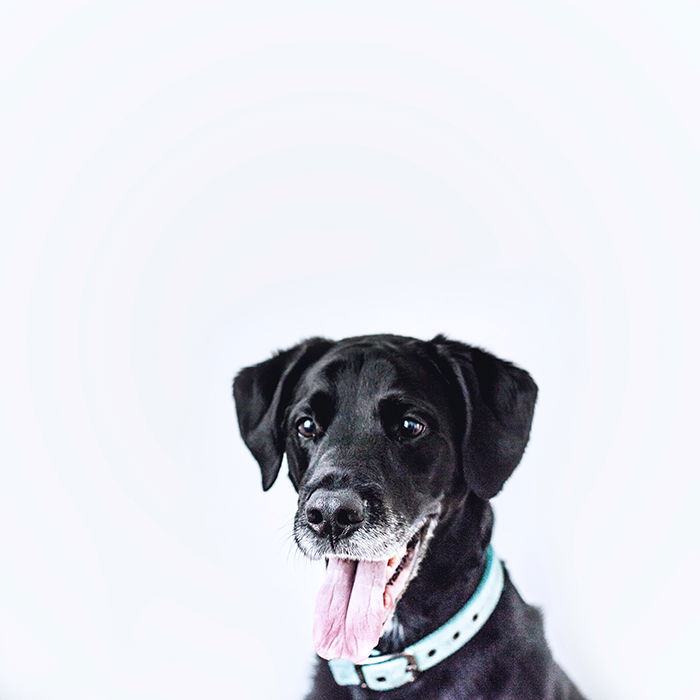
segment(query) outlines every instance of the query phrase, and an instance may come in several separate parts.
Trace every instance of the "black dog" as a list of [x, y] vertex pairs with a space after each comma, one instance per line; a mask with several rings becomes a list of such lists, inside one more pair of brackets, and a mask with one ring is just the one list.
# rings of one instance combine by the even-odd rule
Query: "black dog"
[[310, 558], [327, 560], [326, 580], [318, 596], [314, 625], [317, 653], [328, 660], [319, 663], [309, 700], [376, 698], [515, 700], [584, 699], [553, 660], [545, 641], [540, 613], [524, 603], [490, 548], [493, 514], [488, 500], [497, 494], [522, 457], [529, 435], [538, 388], [527, 372], [482, 350], [439, 336], [429, 342], [382, 334], [341, 340], [312, 339], [240, 372], [233, 385], [241, 436], [261, 467], [264, 490], [274, 483], [286, 452], [291, 480], [300, 497], [293, 530], [298, 547]]

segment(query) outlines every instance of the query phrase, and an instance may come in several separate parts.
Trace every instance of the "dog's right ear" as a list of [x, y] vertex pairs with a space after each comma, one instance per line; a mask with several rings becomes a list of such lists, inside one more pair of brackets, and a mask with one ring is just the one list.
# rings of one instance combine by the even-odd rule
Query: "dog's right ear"
[[334, 343], [322, 338], [311, 338], [287, 350], [280, 352], [267, 361], [242, 369], [234, 379], [233, 392], [241, 436], [261, 468], [263, 490], [268, 490], [277, 478], [283, 457], [285, 439], [282, 422], [296, 385], [304, 371], [324, 354]]

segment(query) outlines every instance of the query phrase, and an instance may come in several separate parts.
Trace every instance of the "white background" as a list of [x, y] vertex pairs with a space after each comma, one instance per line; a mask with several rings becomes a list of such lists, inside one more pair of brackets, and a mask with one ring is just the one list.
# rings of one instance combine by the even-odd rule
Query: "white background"
[[700, 697], [697, 668], [698, 505], [697, 258], [700, 125], [698, 7], [692, 2], [287, 2], [5, 2], [0, 5], [0, 197], [2, 318], [0, 420], [0, 696], [2, 700], [239, 698], [253, 700], [303, 697], [311, 667], [311, 611], [321, 572], [297, 555], [289, 534], [295, 499], [286, 477], [263, 495], [256, 465], [239, 438], [229, 389], [235, 371], [307, 336], [394, 332], [427, 338], [439, 332], [484, 346], [530, 370], [541, 389], [531, 444], [520, 468], [497, 499], [496, 545], [526, 600], [543, 607], [553, 653], [592, 700], [686, 699]]

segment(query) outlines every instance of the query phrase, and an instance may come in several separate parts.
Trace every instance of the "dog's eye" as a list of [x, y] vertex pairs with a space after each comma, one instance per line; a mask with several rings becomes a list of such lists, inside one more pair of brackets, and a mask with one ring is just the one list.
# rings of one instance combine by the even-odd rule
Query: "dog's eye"
[[425, 429], [425, 425], [417, 420], [406, 416], [401, 423], [400, 428], [400, 433], [405, 437], [416, 437], [422, 434]]
[[297, 431], [302, 437], [309, 438], [315, 437], [317, 433], [317, 427], [315, 422], [313, 419], [306, 417], [308, 418], [303, 418], [297, 422]]

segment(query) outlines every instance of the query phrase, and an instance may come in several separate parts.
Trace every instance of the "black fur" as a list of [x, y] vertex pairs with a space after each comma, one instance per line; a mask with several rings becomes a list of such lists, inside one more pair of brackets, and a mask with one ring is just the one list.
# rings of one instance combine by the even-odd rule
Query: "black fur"
[[[330, 544], [310, 531], [304, 514], [306, 501], [316, 489], [353, 489], [370, 505], [363, 529], [378, 542], [395, 539], [427, 516], [441, 513], [418, 573], [396, 606], [393, 628], [378, 643], [383, 653], [401, 650], [436, 629], [459, 610], [474, 591], [484, 571], [486, 550], [491, 538], [493, 515], [488, 500], [497, 493], [520, 461], [528, 440], [537, 392], [536, 385], [527, 372], [480, 349], [439, 336], [428, 342], [397, 336], [383, 335], [352, 338], [337, 342], [314, 338], [239, 373], [233, 385], [241, 435], [260, 465], [265, 490], [275, 481], [286, 450], [292, 482], [299, 493], [299, 508], [295, 524], [296, 540], [306, 553], [319, 558]], [[325, 661], [320, 661], [308, 700], [358, 700], [366, 698], [432, 700], [582, 700], [582, 695], [554, 662], [545, 641], [540, 613], [523, 602], [506, 573], [505, 589], [494, 612], [482, 629], [459, 651], [403, 687], [386, 692], [336, 686]], [[420, 437], [408, 439], [396, 432], [397, 422], [408, 413], [428, 426]], [[313, 439], [300, 438], [296, 426], [302, 416], [312, 416], [321, 430]], [[336, 546], [353, 546], [351, 537]]]

